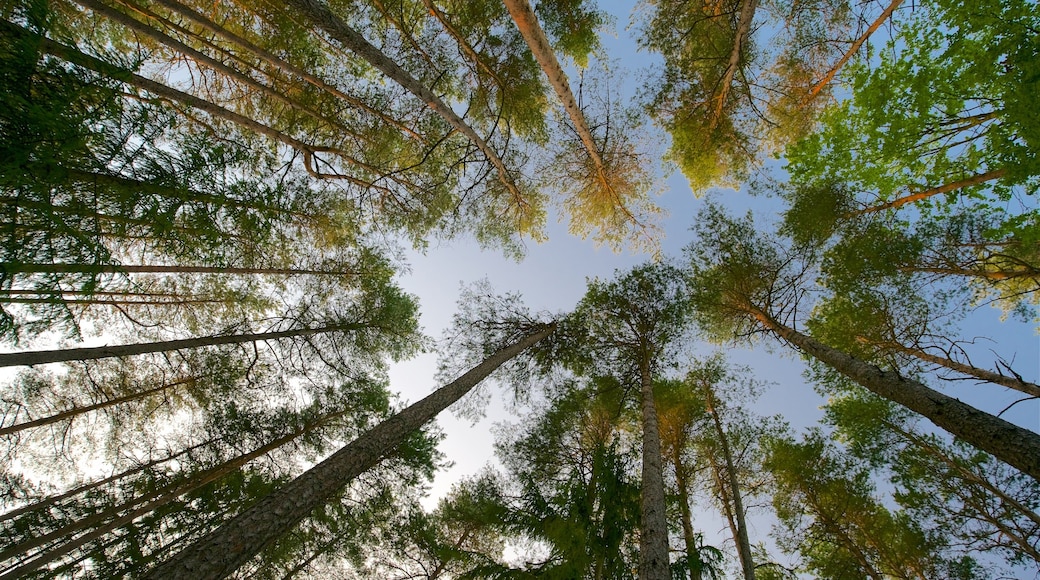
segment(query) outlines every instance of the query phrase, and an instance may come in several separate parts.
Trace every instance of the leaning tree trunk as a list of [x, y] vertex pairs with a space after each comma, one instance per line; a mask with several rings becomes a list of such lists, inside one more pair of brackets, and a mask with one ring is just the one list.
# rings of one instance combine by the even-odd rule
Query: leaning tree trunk
[[113, 398], [97, 403], [79, 406], [75, 405], [68, 409], [52, 415], [0, 428], [0, 436], [12, 434], [27, 429], [40, 427], [67, 420], [71, 421], [78, 416], [147, 397], [180, 386], [191, 383], [195, 377], [176, 381], [145, 390]]
[[354, 276], [360, 272], [351, 270], [332, 270], [328, 271], [316, 269], [229, 267], [217, 266], [169, 265], [146, 265], [71, 263], [8, 263], [0, 266], [0, 274], [10, 275], [21, 274], [93, 274], [133, 274], [137, 273], [156, 274], [217, 274], [240, 275], [305, 275]]
[[1022, 392], [1033, 397], [1040, 397], [1040, 385], [1024, 380], [1019, 376], [1010, 376], [1000, 373], [980, 368], [945, 357], [934, 355], [919, 347], [909, 347], [893, 342], [881, 342], [879, 346], [892, 349], [927, 362], [932, 363], [981, 380], [999, 385]]
[[0, 354], [0, 367], [43, 364], [60, 362], [94, 360], [103, 358], [118, 357], [219, 345], [248, 343], [285, 338], [308, 336], [325, 333], [360, 329], [364, 325], [356, 324], [341, 324], [315, 328], [306, 328], [291, 330], [205, 337], [123, 345], [6, 353]]
[[657, 414], [653, 393], [653, 386], [648, 360], [640, 362], [642, 422], [642, 432], [641, 521], [639, 580], [670, 580], [668, 539], [661, 446]]
[[316, 508], [325, 504], [355, 478], [389, 455], [409, 436], [447, 407], [459, 399], [497, 368], [553, 332], [555, 323], [541, 327], [524, 338], [498, 351], [459, 378], [373, 428], [279, 490], [265, 497], [247, 510], [198, 541], [182, 550], [171, 559], [151, 571], [145, 578], [191, 579], [196, 580], [222, 578], [232, 573], [257, 553], [287, 533]]
[[708, 411], [712, 418], [714, 429], [722, 451], [725, 471], [725, 479], [719, 474], [719, 486], [728, 485], [731, 502], [735, 536], [739, 558], [745, 580], [755, 580], [755, 568], [747, 528], [746, 516], [732, 454], [727, 435], [723, 427], [714, 399], [714, 393], [710, 384], [703, 384]]
[[925, 417], [939, 427], [978, 449], [988, 453], [1040, 482], [1040, 435], [971, 406], [937, 391], [920, 382], [874, 366], [779, 323], [760, 309], [747, 309], [762, 325], [806, 354], [831, 367], [877, 395], [901, 405]]

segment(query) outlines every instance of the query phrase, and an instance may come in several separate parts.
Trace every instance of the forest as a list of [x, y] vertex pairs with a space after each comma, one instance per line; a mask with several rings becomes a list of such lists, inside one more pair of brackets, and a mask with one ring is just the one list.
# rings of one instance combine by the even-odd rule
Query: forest
[[[1039, 579], [1040, 569], [1040, 7], [1033, 0], [642, 0], [618, 3], [592, 0], [0, 0], [0, 542], [0, 578], [594, 579], [598, 580]], [[475, 472], [453, 469], [485, 442], [494, 452]], [[469, 439], [462, 451], [448, 451], [452, 438]]]

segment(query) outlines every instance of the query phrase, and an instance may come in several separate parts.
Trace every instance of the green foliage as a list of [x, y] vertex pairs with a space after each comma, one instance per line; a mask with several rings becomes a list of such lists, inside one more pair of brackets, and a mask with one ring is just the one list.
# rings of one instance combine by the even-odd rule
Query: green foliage
[[856, 191], [870, 192], [883, 202], [913, 192], [936, 187], [976, 174], [999, 169], [1008, 172], [988, 191], [978, 187], [949, 194], [948, 199], [966, 196], [991, 205], [1010, 198], [1014, 189], [1034, 194], [1040, 167], [1036, 165], [1035, 147], [1028, 145], [1034, 139], [1036, 116], [1022, 114], [1021, 95], [1036, 94], [1038, 82], [1033, 68], [1037, 59], [1035, 32], [1040, 14], [1032, 2], [992, 2], [968, 7], [954, 2], [938, 1], [923, 4], [905, 21], [898, 34], [872, 61], [850, 65], [851, 98], [823, 115], [821, 131], [789, 148], [786, 155], [793, 181], [800, 184], [844, 183]]
[[611, 17], [587, 0], [564, 0], [560, 1], [543, 1], [536, 4], [535, 11], [541, 24], [552, 41], [554, 49], [572, 59], [582, 68], [587, 67], [589, 55], [601, 49], [599, 34], [611, 21]]
[[799, 550], [807, 571], [826, 578], [869, 576], [876, 579], [888, 576], [924, 578], [936, 577], [969, 578], [980, 571], [977, 567], [947, 560], [942, 552], [946, 545], [940, 531], [930, 534], [906, 513], [891, 511], [877, 499], [870, 472], [847, 455], [843, 454], [819, 431], [812, 431], [800, 442], [782, 439], [771, 440], [765, 467], [773, 476], [775, 484], [774, 505], [785, 531], [779, 541], [783, 547]]

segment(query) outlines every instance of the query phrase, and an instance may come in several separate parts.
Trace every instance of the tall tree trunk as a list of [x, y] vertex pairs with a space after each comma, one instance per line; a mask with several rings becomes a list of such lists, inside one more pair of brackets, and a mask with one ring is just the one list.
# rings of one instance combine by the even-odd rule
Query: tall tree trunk
[[497, 152], [445, 102], [352, 28], [324, 4], [319, 0], [288, 0], [286, 4], [292, 7], [331, 37], [362, 58], [393, 81], [420, 99], [450, 125], [471, 141], [496, 169], [498, 180], [513, 197], [516, 207], [523, 213], [527, 213], [529, 204], [514, 182], [510, 172]]
[[425, 141], [422, 136], [400, 121], [393, 118], [376, 108], [370, 106], [361, 99], [354, 98], [305, 70], [286, 61], [269, 51], [236, 34], [188, 6], [174, 0], [157, 0], [158, 3], [174, 13], [193, 21], [205, 30], [224, 38], [272, 66], [288, 74], [298, 76], [313, 86], [340, 99], [354, 107], [376, 116], [401, 131], [420, 141]]
[[738, 554], [745, 580], [755, 580], [755, 567], [747, 530], [746, 516], [731, 450], [729, 444], [727, 435], [724, 429], [715, 403], [713, 390], [711, 385], [706, 382], [702, 386], [704, 392], [707, 409], [712, 418], [713, 425], [722, 451], [725, 468], [725, 475], [720, 474], [719, 484], [728, 486], [733, 508], [732, 513], [736, 528], [735, 540], [737, 544]]
[[361, 187], [381, 190], [392, 196], [392, 191], [383, 186], [344, 173], [326, 174], [319, 171], [315, 159], [316, 153], [330, 153], [349, 163], [406, 186], [408, 182], [398, 175], [382, 171], [355, 158], [345, 151], [337, 148], [308, 144], [279, 130], [202, 98], [176, 89], [133, 72], [30, 31], [4, 20], [0, 20], [0, 29], [16, 37], [34, 39], [42, 51], [73, 64], [80, 66], [124, 83], [135, 88], [204, 112], [216, 118], [222, 119], [286, 145], [303, 154], [306, 169], [313, 177], [343, 179]]
[[575, 96], [571, 90], [567, 76], [559, 62], [549, 40], [540, 25], [533, 9], [527, 0], [504, 0], [504, 4], [522, 36], [532, 52], [565, 110], [584, 148], [596, 171], [596, 178], [609, 201], [625, 220], [638, 225], [638, 219], [625, 207], [622, 197], [623, 193], [616, 190], [608, 168]]
[[177, 381], [142, 391], [110, 399], [96, 404], [81, 406], [76, 406], [56, 414], [41, 418], [0, 428], [0, 436], [16, 433], [23, 430], [47, 425], [71, 419], [80, 415], [135, 400], [144, 398], [150, 395], [162, 392], [172, 388], [193, 382], [194, 378]]
[[454, 381], [373, 428], [279, 490], [265, 497], [244, 512], [177, 554], [171, 559], [151, 571], [145, 578], [192, 579], [196, 580], [222, 578], [232, 573], [257, 553], [289, 531], [316, 508], [325, 504], [355, 478], [392, 453], [404, 440], [443, 410], [468, 392], [497, 368], [553, 332], [556, 325], [549, 323], [516, 342], [503, 348]]
[[692, 514], [689, 501], [690, 495], [688, 477], [685, 466], [682, 460], [682, 445], [676, 444], [673, 448], [673, 462], [675, 470], [676, 483], [679, 500], [683, 532], [683, 536], [690, 576], [690, 580], [702, 580], [702, 566], [695, 567], [695, 562], [700, 563], [700, 557], [692, 522]]
[[201, 443], [196, 444], [160, 459], [150, 461], [96, 481], [84, 484], [60, 494], [44, 498], [31, 504], [20, 507], [0, 515], [0, 522], [8, 521], [23, 514], [39, 510], [55, 504], [61, 501], [139, 473], [157, 465], [171, 461], [202, 447], [215, 443], [219, 439], [210, 439]]
[[712, 97], [717, 101], [708, 130], [712, 133], [721, 121], [725, 102], [728, 97], [735, 76], [740, 64], [741, 53], [751, 30], [751, 25], [757, 8], [758, 0], [743, 0], [738, 18], [738, 25], [734, 37], [734, 42], [723, 78], [719, 81], [719, 94]]
[[650, 368], [650, 362], [647, 355], [640, 363], [642, 427], [641, 523], [639, 576], [640, 580], [670, 580], [667, 521], [664, 490], [661, 445], [657, 414], [653, 393], [653, 384]]
[[504, 0], [504, 4], [523, 38], [529, 47], [562, 104], [588, 154], [595, 166], [600, 179], [605, 187], [609, 187], [603, 160], [584, 116], [570, 87], [567, 75], [560, 64], [550, 43], [539, 23], [532, 7], [526, 0]]
[[1040, 482], [1040, 435], [992, 415], [932, 389], [920, 382], [876, 367], [781, 324], [759, 309], [750, 306], [747, 311], [754, 316], [760, 324], [808, 355], [831, 367], [877, 395], [901, 405], [923, 416], [939, 427], [980, 450], [984, 451]]
[[[97, 0], [74, 0], [77, 4], [111, 20], [118, 22], [141, 35], [159, 44], [164, 45], [199, 64], [223, 75], [229, 80], [233, 80], [290, 108], [305, 114], [320, 123], [325, 124], [337, 132], [359, 137], [338, 121], [327, 117], [320, 112], [287, 96], [283, 92], [262, 83], [240, 71], [124, 13]], [[146, 8], [130, 4], [133, 10], [153, 19], [159, 19], [157, 15]]]
[[136, 273], [157, 274], [221, 274], [244, 275], [308, 275], [353, 276], [359, 274], [357, 270], [328, 271], [312, 269], [228, 267], [218, 266], [162, 265], [89, 264], [85, 263], [10, 263], [0, 265], [0, 273], [8, 276], [21, 273], [31, 274], [35, 273], [72, 274], [132, 274]]
[[311, 336], [324, 333], [363, 329], [361, 324], [341, 324], [314, 328], [306, 328], [291, 330], [205, 337], [123, 345], [20, 352], [0, 354], [0, 367], [44, 364], [57, 362], [78, 361], [152, 353], [230, 344], [237, 344], [296, 337]]

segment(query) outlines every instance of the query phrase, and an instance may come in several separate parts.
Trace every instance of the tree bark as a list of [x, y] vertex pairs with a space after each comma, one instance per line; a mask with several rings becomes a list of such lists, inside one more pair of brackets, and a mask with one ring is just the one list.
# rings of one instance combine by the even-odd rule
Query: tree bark
[[261, 550], [281, 537], [315, 509], [327, 502], [355, 478], [389, 455], [409, 436], [444, 409], [459, 399], [500, 366], [553, 332], [556, 325], [549, 323], [516, 342], [503, 348], [454, 381], [373, 428], [279, 490], [260, 500], [256, 504], [205, 537], [182, 550], [171, 559], [152, 570], [146, 577], [152, 579], [168, 578], [173, 579], [191, 578], [197, 580], [222, 578], [232, 573]]
[[875, 394], [905, 407], [923, 416], [939, 427], [980, 450], [984, 451], [1040, 482], [1040, 435], [973, 407], [937, 391], [918, 381], [881, 369], [824, 344], [776, 321], [761, 310], [750, 308], [748, 312], [754, 316], [760, 324], [808, 355], [833, 368]]
[[725, 102], [731, 89], [732, 82], [740, 63], [741, 52], [745, 41], [750, 32], [751, 25], [759, 0], [743, 0], [739, 16], [738, 25], [734, 39], [734, 45], [731, 51], [726, 70], [719, 84], [719, 94], [712, 98], [717, 101], [708, 130], [713, 132], [721, 120]]
[[670, 580], [667, 524], [664, 491], [661, 445], [656, 406], [653, 393], [653, 383], [650, 370], [650, 361], [645, 358], [640, 362], [642, 425], [641, 522], [639, 580]]
[[205, 337], [123, 345], [5, 353], [0, 354], [0, 367], [44, 364], [57, 362], [78, 361], [152, 353], [230, 344], [237, 344], [295, 337], [309, 336], [325, 333], [360, 329], [364, 325], [354, 324], [342, 324], [322, 327], [269, 332]]
[[568, 79], [553, 50], [549, 41], [539, 23], [532, 7], [526, 0], [504, 0], [504, 4], [523, 38], [532, 52], [562, 104], [589, 156], [595, 165], [600, 180], [606, 189], [610, 189], [603, 160], [584, 116], [570, 87]]
[[733, 506], [732, 515], [735, 526], [735, 540], [737, 544], [738, 555], [745, 580], [755, 580], [755, 567], [747, 530], [746, 516], [731, 450], [728, 442], [728, 438], [718, 414], [714, 399], [714, 393], [711, 385], [704, 383], [703, 387], [707, 409], [712, 418], [713, 424], [723, 455], [726, 473], [724, 479], [720, 473], [719, 484], [728, 486], [730, 498]]
[[690, 580], [701, 580], [703, 573], [701, 567], [694, 568], [694, 562], [700, 562], [700, 557], [693, 528], [692, 517], [689, 500], [689, 487], [686, 469], [681, 456], [682, 447], [678, 444], [673, 447], [673, 461], [675, 469], [676, 483], [679, 500], [684, 543], [686, 550], [687, 561], [689, 568]]

